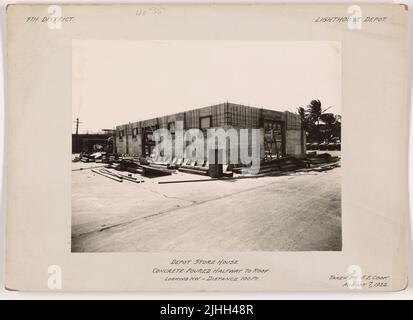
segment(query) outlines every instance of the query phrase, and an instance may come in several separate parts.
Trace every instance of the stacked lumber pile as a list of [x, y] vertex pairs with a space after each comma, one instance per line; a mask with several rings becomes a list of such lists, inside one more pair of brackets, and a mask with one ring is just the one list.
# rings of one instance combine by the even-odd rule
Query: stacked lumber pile
[[156, 177], [160, 176], [171, 175], [173, 171], [169, 169], [165, 166], [154, 163], [149, 163], [133, 158], [126, 157], [121, 159], [118, 164], [114, 165], [113, 168], [120, 171], [127, 171], [133, 173], [141, 174], [145, 176], [152, 177]]
[[[261, 162], [259, 174], [266, 175], [274, 175], [281, 174], [285, 172], [296, 171], [324, 171], [332, 169], [340, 166], [340, 157], [332, 156], [328, 153], [318, 154], [316, 152], [308, 155], [306, 159], [301, 159], [293, 157], [288, 157], [277, 159], [272, 160], [267, 162]], [[238, 168], [234, 168], [232, 172], [242, 174], [242, 168], [240, 167]]]
[[91, 158], [89, 154], [82, 154], [80, 160], [82, 162], [88, 163], [89, 162], [94, 162], [95, 160], [92, 156]]
[[97, 161], [104, 163], [109, 163], [109, 154], [106, 153], [102, 154], [102, 155], [101, 159], [100, 159], [95, 162], [99, 162]]
[[315, 154], [311, 153], [313, 154], [309, 154], [307, 158], [303, 160], [307, 164], [307, 168], [314, 171], [320, 171], [318, 172], [330, 170], [337, 167], [340, 167], [340, 157], [336, 156], [331, 156], [331, 154], [327, 153], [319, 154]]
[[317, 171], [319, 172], [324, 171], [330, 170], [335, 168], [340, 167], [340, 163], [338, 162], [334, 162], [336, 163], [325, 164], [312, 169], [312, 170]]
[[155, 162], [151, 162], [146, 165], [148, 165], [152, 166], [151, 167], [163, 169], [169, 169], [169, 164], [167, 163]]
[[[134, 173], [142, 173], [142, 171], [137, 170], [140, 169], [140, 164], [131, 159], [128, 159], [122, 158], [119, 162], [117, 166], [116, 165], [117, 170], [122, 171], [128, 171]], [[137, 171], [138, 171], [138, 172], [134, 172]]]
[[119, 161], [119, 157], [113, 154], [109, 154], [108, 157], [108, 162], [111, 163], [115, 163]]
[[335, 163], [339, 161], [341, 159], [337, 156], [330, 156], [332, 155], [328, 153], [316, 154], [313, 153], [308, 155], [306, 159], [302, 160], [306, 162], [308, 167], [311, 168], [319, 166], [328, 163]]
[[[180, 173], [181, 172], [192, 174], [195, 174], [205, 176], [209, 176], [210, 174], [209, 166], [205, 165], [206, 166], [188, 165], [181, 165], [179, 169]], [[228, 165], [227, 167], [226, 164], [223, 168], [222, 176], [225, 177], [233, 177], [233, 171], [227, 170]]]
[[180, 166], [179, 171], [181, 172], [195, 174], [199, 175], [208, 176], [209, 172], [209, 170], [208, 166], [200, 166], [188, 164], [184, 164]]
[[[301, 162], [300, 160], [292, 157], [284, 157], [286, 158], [275, 159], [261, 163], [260, 166], [259, 174], [271, 175], [274, 174], [280, 174], [284, 172], [292, 171], [303, 168], [307, 165]], [[242, 174], [242, 168], [234, 168], [232, 171], [235, 173]]]
[[151, 164], [149, 165], [140, 165], [140, 167], [142, 170], [142, 174], [149, 177], [155, 177], [169, 175], [173, 174], [171, 170], [157, 167]]

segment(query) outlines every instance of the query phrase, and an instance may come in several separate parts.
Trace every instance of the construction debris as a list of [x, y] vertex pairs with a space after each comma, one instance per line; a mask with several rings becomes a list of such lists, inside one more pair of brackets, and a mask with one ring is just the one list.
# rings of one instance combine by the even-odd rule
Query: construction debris
[[92, 169], [101, 168], [105, 167], [105, 165], [98, 165], [100, 166], [96, 166], [83, 168], [72, 169], [72, 171], [79, 171]]
[[[215, 168], [218, 173], [211, 176], [211, 165], [206, 161], [196, 161], [184, 159], [174, 159], [171, 161], [160, 161], [156, 162], [150, 159], [128, 156], [112, 155], [104, 153], [97, 153], [90, 155], [83, 154], [81, 157], [77, 157], [77, 161], [89, 162], [93, 159], [99, 158], [104, 162], [108, 161], [110, 165], [93, 167], [74, 169], [73, 171], [92, 169], [93, 172], [112, 179], [119, 182], [126, 180], [132, 182], [139, 183], [144, 182], [131, 174], [137, 174], [151, 178], [172, 175], [176, 169], [183, 173], [194, 174], [212, 177], [207, 179], [165, 181], [157, 182], [161, 184], [168, 183], [199, 182], [206, 181], [219, 181], [261, 177], [285, 175], [289, 173], [322, 172], [340, 167], [340, 157], [326, 153], [319, 154], [315, 151], [308, 153], [306, 158], [285, 157], [262, 162], [258, 174], [251, 176], [239, 175], [243, 174], [243, 167], [235, 167], [232, 165], [222, 165], [218, 168]], [[108, 169], [120, 170], [118, 174]], [[126, 174], [119, 173], [121, 172], [129, 172]]]
[[119, 182], [123, 182], [123, 179], [117, 177], [113, 175], [100, 171], [96, 169], [92, 169], [92, 173], [93, 172], [97, 174], [101, 175], [116, 181]]
[[160, 176], [171, 175], [172, 173], [170, 170], [158, 167], [152, 164], [148, 165], [141, 165], [143, 172], [142, 174], [146, 176], [152, 177], [156, 176]]
[[101, 170], [92, 169], [93, 172], [104, 176], [116, 181], [121, 182], [122, 182], [125, 180], [136, 183], [140, 183], [145, 181], [143, 180], [137, 180], [139, 179], [128, 175], [126, 175], [118, 174], [106, 169], [99, 169]]
[[[296, 160], [296, 158], [290, 157], [284, 157], [286, 158], [274, 159], [264, 162], [260, 164], [259, 174], [276, 174], [284, 172], [293, 171], [305, 167], [306, 165]], [[232, 170], [235, 173], [241, 174], [243, 169], [242, 167], [239, 167]]]
[[180, 172], [189, 173], [200, 175], [208, 176], [209, 174], [209, 166], [206, 162], [205, 167], [203, 162], [201, 165], [197, 165], [196, 161], [191, 164], [191, 163], [190, 159], [189, 161], [185, 161], [179, 168], [179, 170]]
[[[331, 169], [335, 167], [339, 166], [340, 158], [336, 156], [332, 156], [328, 153], [317, 154], [316, 152], [312, 152], [305, 158], [286, 157], [278, 159], [274, 159], [270, 161], [262, 162], [260, 166], [259, 174], [270, 175], [276, 175], [281, 174], [286, 172], [309, 171], [323, 171]], [[241, 174], [243, 167], [239, 167], [232, 170], [235, 173]], [[330, 164], [327, 166], [322, 166], [326, 164]]]
[[315, 168], [312, 169], [315, 171], [316, 171], [320, 172], [330, 170], [341, 166], [340, 165], [339, 163], [332, 163], [334, 164], [329, 164], [325, 165]]

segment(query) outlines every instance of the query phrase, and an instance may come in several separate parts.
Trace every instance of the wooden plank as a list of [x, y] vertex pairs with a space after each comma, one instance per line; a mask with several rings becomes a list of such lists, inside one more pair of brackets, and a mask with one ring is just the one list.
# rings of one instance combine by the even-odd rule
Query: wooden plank
[[122, 182], [123, 180], [111, 175], [104, 173], [94, 169], [92, 169], [92, 173], [93, 172], [106, 177], [109, 178], [118, 182]]

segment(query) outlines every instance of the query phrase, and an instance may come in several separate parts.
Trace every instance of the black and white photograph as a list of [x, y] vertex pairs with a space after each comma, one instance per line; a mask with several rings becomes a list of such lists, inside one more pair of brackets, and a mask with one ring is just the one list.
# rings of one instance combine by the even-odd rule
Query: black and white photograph
[[[411, 119], [409, 47], [409, 10], [406, 4], [200, 3], [98, 3], [11, 4], [4, 8], [5, 25], [4, 196], [5, 227], [4, 286], [8, 296], [26, 298], [30, 296], [70, 297], [130, 298], [163, 300], [151, 309], [152, 318], [246, 317], [269, 313], [247, 300], [296, 297], [340, 298], [369, 297], [401, 297], [400, 290], [411, 296], [411, 234], [409, 172], [409, 124]], [[179, 299], [200, 300], [194, 304]]]
[[181, 41], [74, 40], [72, 44], [72, 144], [71, 203], [72, 220], [71, 252], [215, 252], [342, 251], [341, 176], [341, 43], [329, 41]]

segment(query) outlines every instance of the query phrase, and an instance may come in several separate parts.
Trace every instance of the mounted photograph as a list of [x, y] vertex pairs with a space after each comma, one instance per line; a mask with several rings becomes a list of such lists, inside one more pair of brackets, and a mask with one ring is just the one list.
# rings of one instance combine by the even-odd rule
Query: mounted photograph
[[[409, 236], [409, 201], [408, 174], [409, 146], [408, 7], [400, 4], [149, 4], [17, 4], [7, 6], [5, 166], [6, 254], [6, 288], [13, 291], [118, 292], [210, 292], [271, 294], [275, 292], [384, 292], [405, 290], [408, 282]], [[48, 148], [48, 156], [39, 153], [39, 141]]]
[[72, 39], [72, 98], [71, 231], [71, 252], [261, 252], [342, 251], [341, 142], [342, 119], [341, 114], [342, 60], [341, 43], [332, 41], [144, 40], [80, 40]]

